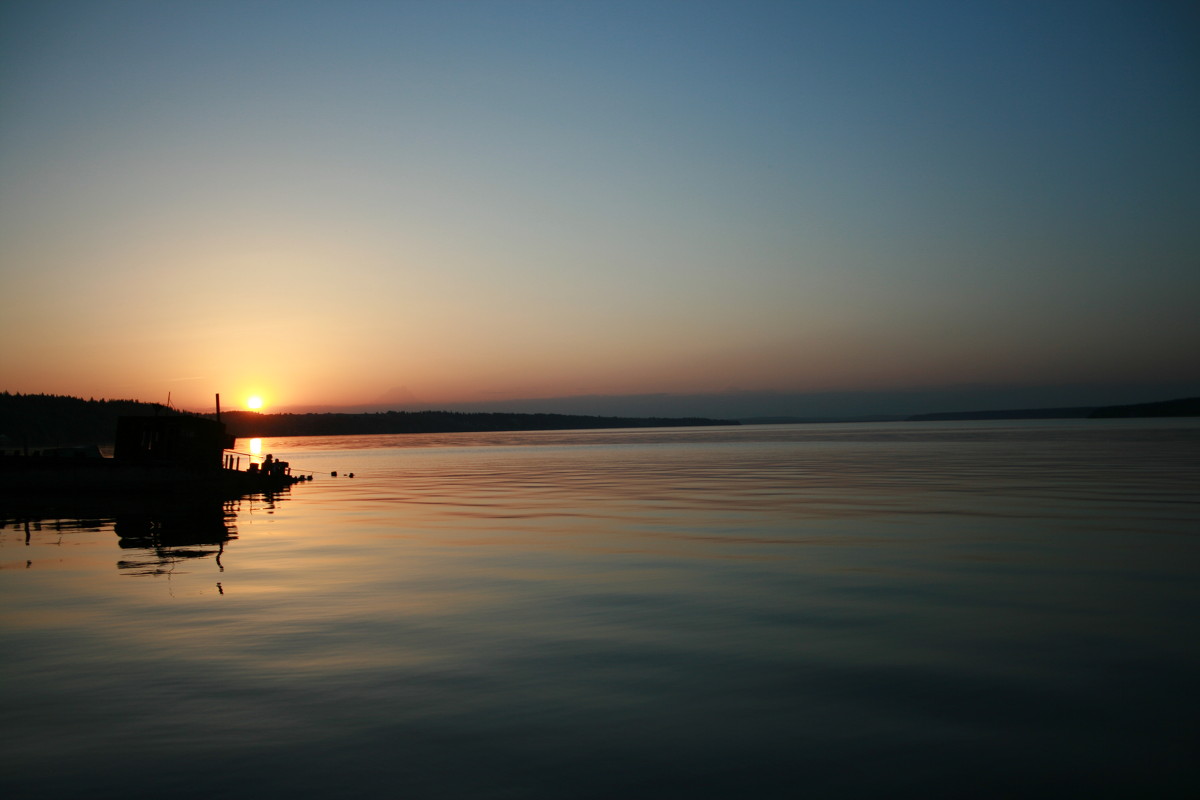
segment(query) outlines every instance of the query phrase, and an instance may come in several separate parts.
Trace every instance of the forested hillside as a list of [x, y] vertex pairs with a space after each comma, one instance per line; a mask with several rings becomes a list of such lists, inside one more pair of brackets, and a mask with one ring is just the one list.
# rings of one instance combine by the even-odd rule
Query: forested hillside
[[67, 396], [36, 394], [26, 395], [1, 392], [0, 397], [0, 449], [15, 449], [30, 446], [64, 446], [90, 444], [109, 444], [113, 442], [118, 417], [183, 413], [161, 404], [153, 404], [124, 399], [112, 400], [86, 400]]

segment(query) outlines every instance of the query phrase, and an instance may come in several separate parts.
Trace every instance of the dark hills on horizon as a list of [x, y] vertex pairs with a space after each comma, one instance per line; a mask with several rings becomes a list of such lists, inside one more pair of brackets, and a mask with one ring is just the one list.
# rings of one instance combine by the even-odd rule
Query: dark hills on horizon
[[[662, 418], [607, 417], [583, 415], [428, 411], [412, 412], [340, 413], [262, 413], [247, 411], [225, 411], [220, 415], [229, 432], [236, 437], [263, 437], [552, 430], [711, 426], [741, 424], [737, 421], [696, 417]], [[0, 449], [10, 448], [112, 443], [118, 417], [190, 414], [161, 404], [127, 400], [87, 400], [66, 396], [0, 392]]]
[[[395, 411], [356, 413], [264, 413], [228, 410], [221, 415], [231, 434], [240, 437], [262, 437], [554, 430], [675, 427], [750, 424], [873, 421], [923, 421], [1164, 417], [1200, 416], [1200, 396], [1166, 401], [1128, 405], [946, 412], [901, 416], [848, 419], [775, 417], [735, 420], [694, 417], [611, 417], [573, 414], [439, 411]], [[117, 417], [191, 413], [159, 404], [128, 400], [85, 399], [66, 396], [0, 392], [0, 449], [30, 446], [55, 446], [112, 442]]]
[[291, 413], [275, 414], [246, 411], [222, 412], [222, 419], [230, 433], [238, 437], [263, 437], [474, 432], [679, 427], [737, 425], [738, 421], [692, 417], [678, 418], [638, 418], [536, 413], [532, 414], [436, 411], [394, 411], [367, 413]]

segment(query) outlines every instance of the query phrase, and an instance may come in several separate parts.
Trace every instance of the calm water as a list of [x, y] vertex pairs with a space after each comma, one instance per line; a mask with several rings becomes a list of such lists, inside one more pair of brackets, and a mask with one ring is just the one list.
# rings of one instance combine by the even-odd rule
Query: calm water
[[36, 514], [1, 508], [0, 553], [0, 790], [8, 797], [348, 797], [615, 798], [1096, 795], [1197, 796], [1200, 768], [1194, 762], [1200, 716], [1200, 420], [858, 425], [267, 440], [262, 448], [318, 475], [286, 494], [206, 508], [70, 508]]

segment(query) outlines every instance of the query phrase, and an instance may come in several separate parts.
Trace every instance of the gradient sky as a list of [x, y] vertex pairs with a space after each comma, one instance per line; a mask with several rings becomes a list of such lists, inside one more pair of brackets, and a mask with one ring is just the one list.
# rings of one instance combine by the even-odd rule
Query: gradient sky
[[0, 390], [163, 401], [198, 409], [260, 393], [270, 409], [387, 402], [398, 408], [582, 395], [915, 391], [954, 386], [1121, 386], [1128, 395], [1098, 401], [1156, 400], [1165, 386], [1200, 389], [1200, 14], [1190, 2], [373, 2], [6, 2], [0, 6]]

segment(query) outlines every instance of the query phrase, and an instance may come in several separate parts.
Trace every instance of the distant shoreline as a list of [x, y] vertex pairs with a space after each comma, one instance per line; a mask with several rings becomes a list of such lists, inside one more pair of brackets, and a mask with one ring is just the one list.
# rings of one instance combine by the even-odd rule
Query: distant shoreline
[[1150, 403], [1106, 406], [952, 412], [943, 412], [910, 416], [907, 421], [996, 420], [1011, 419], [1079, 419], [1169, 417], [1183, 417], [1200, 416], [1200, 398], [1184, 398]]
[[266, 414], [244, 411], [234, 411], [221, 414], [230, 434], [240, 438], [310, 436], [522, 431], [692, 427], [738, 425], [739, 421], [692, 417], [678, 418], [637, 418], [535, 413], [530, 414], [432, 411], [411, 412]]
[[[220, 416], [230, 434], [238, 438], [433, 433], [688, 427], [738, 425], [739, 421], [696, 417], [670, 418], [636, 418], [557, 414], [479, 413], [435, 411], [408, 412], [267, 414], [245, 411], [226, 411]], [[50, 395], [23, 395], [0, 393], [0, 449], [113, 443], [117, 417], [125, 416], [181, 415], [190, 413], [158, 404], [127, 400], [99, 400]]]
[[[1200, 398], [1184, 398], [1159, 402], [1128, 405], [940, 412], [905, 416], [887, 415], [829, 418], [776, 416], [736, 419], [595, 416], [589, 415], [536, 413], [423, 411], [417, 412], [394, 411], [355, 413], [291, 413], [269, 414], [245, 411], [228, 411], [221, 414], [229, 432], [238, 438], [312, 436], [643, 428], [660, 428], [776, 424], [835, 424], [873, 422], [910, 422], [1042, 419], [1095, 419], [1200, 416]], [[160, 404], [126, 400], [99, 400], [51, 395], [23, 395], [0, 392], [0, 449], [112, 443], [117, 417], [189, 413]]]
[[840, 424], [874, 422], [906, 422], [1062, 419], [1152, 418], [1200, 416], [1200, 398], [1184, 398], [1150, 403], [1106, 406], [1089, 406], [936, 412], [913, 415], [877, 415], [850, 417], [787, 417], [781, 416], [746, 418], [739, 420], [744, 424]]

